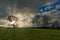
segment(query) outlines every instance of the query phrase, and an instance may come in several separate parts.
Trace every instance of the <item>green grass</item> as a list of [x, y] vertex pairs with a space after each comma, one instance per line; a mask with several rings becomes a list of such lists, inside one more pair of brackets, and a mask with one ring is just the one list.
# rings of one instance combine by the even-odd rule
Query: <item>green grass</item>
[[0, 28], [0, 40], [60, 40], [60, 30], [56, 30], [44, 29], [32, 28]]

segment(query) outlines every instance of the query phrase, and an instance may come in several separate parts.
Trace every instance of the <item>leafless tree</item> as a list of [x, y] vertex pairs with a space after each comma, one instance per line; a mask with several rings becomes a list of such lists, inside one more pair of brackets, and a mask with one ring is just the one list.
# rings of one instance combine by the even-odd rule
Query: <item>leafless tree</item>
[[48, 21], [51, 19], [49, 15], [45, 14], [43, 15], [42, 16], [42, 26], [44, 27], [48, 27], [48, 23], [49, 25]]
[[40, 23], [40, 15], [36, 15], [33, 19], [32, 23], [35, 24], [33, 25], [39, 27]]
[[19, 19], [18, 18], [12, 15], [9, 15], [7, 18], [7, 19], [10, 23], [14, 21], [14, 23], [12, 24], [8, 24], [14, 27], [18, 26], [17, 25], [15, 22]]
[[52, 23], [51, 27], [55, 29], [59, 29], [59, 24], [57, 20], [56, 20]]

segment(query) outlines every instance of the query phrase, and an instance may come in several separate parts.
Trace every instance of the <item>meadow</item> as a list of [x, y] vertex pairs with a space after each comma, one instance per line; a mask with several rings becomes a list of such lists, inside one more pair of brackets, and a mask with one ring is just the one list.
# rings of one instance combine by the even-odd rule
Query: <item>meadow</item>
[[0, 30], [0, 40], [60, 40], [60, 30], [45, 29], [35, 28], [7, 28], [1, 27]]

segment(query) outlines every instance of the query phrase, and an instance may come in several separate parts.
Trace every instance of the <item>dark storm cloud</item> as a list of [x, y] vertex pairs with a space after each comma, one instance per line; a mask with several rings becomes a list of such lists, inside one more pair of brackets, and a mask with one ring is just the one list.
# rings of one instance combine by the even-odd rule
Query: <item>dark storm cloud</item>
[[[31, 8], [32, 10], [37, 11], [37, 8], [46, 3], [46, 2], [55, 1], [53, 0], [0, 0], [0, 18], [3, 18], [9, 14], [8, 12], [7, 14], [7, 6], [10, 6], [12, 9], [11, 11], [13, 11], [13, 6], [14, 8], [16, 5], [17, 9], [17, 11], [19, 11], [25, 7]], [[14, 5], [15, 5], [15, 6], [14, 6]]]

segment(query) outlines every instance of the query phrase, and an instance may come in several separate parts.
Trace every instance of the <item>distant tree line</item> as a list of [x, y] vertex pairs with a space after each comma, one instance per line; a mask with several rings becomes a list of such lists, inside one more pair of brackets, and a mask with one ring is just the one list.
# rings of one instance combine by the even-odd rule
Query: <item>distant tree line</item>
[[59, 20], [56, 20], [52, 19], [49, 15], [45, 14], [41, 16], [39, 15], [37, 15], [34, 17], [32, 22], [34, 25], [35, 26], [39, 28], [43, 28], [54, 29], [60, 29], [59, 23], [60, 24], [58, 21]]

